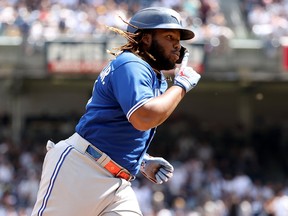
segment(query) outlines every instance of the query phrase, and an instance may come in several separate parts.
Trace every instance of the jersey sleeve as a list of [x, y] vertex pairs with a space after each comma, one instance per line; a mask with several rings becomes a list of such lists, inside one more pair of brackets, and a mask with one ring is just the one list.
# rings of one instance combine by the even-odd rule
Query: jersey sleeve
[[116, 69], [113, 72], [111, 83], [112, 85], [114, 95], [119, 103], [128, 120], [133, 112], [154, 97], [153, 86], [153, 71], [152, 71], [140, 62], [132, 61], [133, 62], [128, 62], [120, 66]]

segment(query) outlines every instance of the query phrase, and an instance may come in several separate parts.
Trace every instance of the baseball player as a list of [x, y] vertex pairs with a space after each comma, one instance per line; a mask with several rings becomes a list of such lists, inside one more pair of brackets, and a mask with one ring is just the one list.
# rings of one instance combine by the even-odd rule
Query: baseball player
[[[164, 8], [152, 7], [138, 11], [130, 20], [126, 31], [114, 30], [127, 38], [127, 43], [119, 48], [119, 52], [115, 53], [116, 57], [103, 69], [94, 84], [92, 96], [86, 106], [86, 111], [77, 124], [75, 132], [72, 136], [55, 144], [49, 140], [47, 144], [47, 153], [44, 161], [42, 175], [37, 200], [31, 216], [94, 216], [98, 215], [105, 216], [121, 215], [126, 216], [138, 216], [142, 214], [135, 195], [131, 187], [131, 183], [139, 171], [157, 185], [167, 181], [173, 174], [173, 166], [167, 161], [161, 157], [153, 157], [146, 153], [153, 138], [157, 127], [168, 118], [183, 98], [185, 94], [195, 87], [200, 78], [199, 74], [186, 65], [188, 52], [180, 43], [181, 40], [187, 40], [193, 38], [195, 34], [190, 30], [182, 27], [179, 14], [175, 10]], [[175, 69], [174, 83], [168, 88], [166, 79], [162, 71]]]

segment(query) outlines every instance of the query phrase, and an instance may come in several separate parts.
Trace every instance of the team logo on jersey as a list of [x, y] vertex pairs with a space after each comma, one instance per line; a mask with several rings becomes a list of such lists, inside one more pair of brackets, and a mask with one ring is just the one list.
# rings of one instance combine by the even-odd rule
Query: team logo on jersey
[[110, 73], [111, 69], [111, 67], [109, 63], [105, 68], [104, 67], [100, 74], [100, 76], [99, 74], [101, 82], [104, 86], [105, 82], [104, 80], [106, 76]]

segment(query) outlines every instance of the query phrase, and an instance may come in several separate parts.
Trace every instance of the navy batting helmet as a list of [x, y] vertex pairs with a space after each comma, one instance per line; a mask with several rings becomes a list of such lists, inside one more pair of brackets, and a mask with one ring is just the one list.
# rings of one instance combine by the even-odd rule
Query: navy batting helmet
[[194, 33], [190, 30], [183, 27], [182, 25], [181, 18], [179, 13], [172, 9], [159, 7], [149, 7], [151, 8], [146, 8], [139, 11], [131, 18], [129, 24], [127, 28], [127, 31], [133, 33], [137, 32], [137, 30], [148, 29], [173, 29], [180, 30], [181, 34], [180, 40], [188, 40], [194, 37]]

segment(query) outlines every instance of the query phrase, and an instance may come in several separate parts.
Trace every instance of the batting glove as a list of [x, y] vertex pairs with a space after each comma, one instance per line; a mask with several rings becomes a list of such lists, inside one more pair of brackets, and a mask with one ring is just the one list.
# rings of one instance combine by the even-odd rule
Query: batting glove
[[201, 77], [200, 74], [199, 74], [190, 67], [186, 67], [182, 68], [176, 68], [175, 70], [174, 85], [180, 86], [181, 87], [187, 92], [188, 92], [196, 86], [198, 82]]
[[141, 166], [140, 170], [143, 175], [151, 181], [157, 184], [162, 184], [163, 182], [167, 182], [173, 175], [174, 168], [173, 167], [170, 163], [161, 157], [153, 157], [147, 154], [146, 154], [141, 165]]

